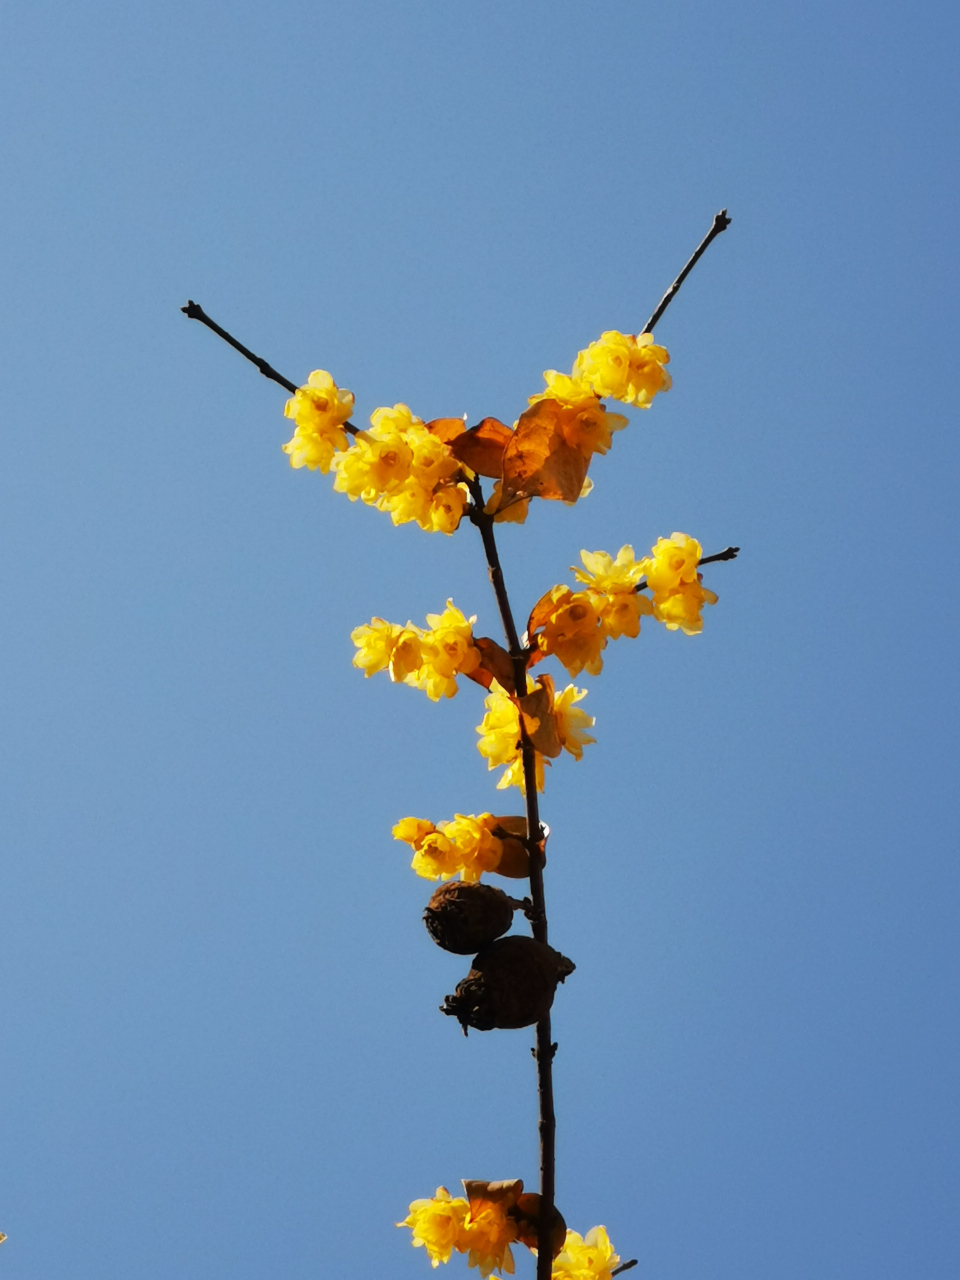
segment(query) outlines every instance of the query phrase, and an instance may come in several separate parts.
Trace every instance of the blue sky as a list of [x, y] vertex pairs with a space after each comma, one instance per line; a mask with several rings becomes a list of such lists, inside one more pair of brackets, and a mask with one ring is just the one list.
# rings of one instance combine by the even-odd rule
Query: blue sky
[[422, 415], [518, 416], [546, 368], [563, 367], [604, 328], [638, 329], [721, 206], [733, 216], [656, 331], [671, 352], [674, 387], [595, 460], [595, 493], [572, 509], [548, 503], [501, 538], [508, 583], [520, 614], [587, 549], [645, 548], [676, 528], [743, 554], [705, 577], [721, 598], [698, 639], [653, 629], [613, 647], [587, 698], [599, 742], [548, 778], [550, 936], [579, 966], [556, 1002], [559, 1203], [572, 1227], [602, 1224], [648, 1280], [948, 1280], [958, 1255], [956, 593], [950, 588], [956, 534], [956, 11], [950, 5], [701, 3], [352, 4], [44, 4], [6, 13], [0, 55], [1, 740], [0, 1047], [0, 1272], [10, 1280], [296, 1280], [339, 1275], [425, 1277], [428, 1262], [393, 1225], [410, 1200], [466, 1177], [537, 1179], [534, 1078], [527, 1031], [462, 1037], [435, 1009], [464, 966], [433, 946], [418, 920], [429, 892], [388, 832], [399, 817], [497, 809], [502, 801], [473, 744], [483, 705], [472, 685], [444, 706], [351, 668], [350, 629], [374, 615], [419, 621], [450, 596], [491, 635], [497, 622], [475, 531], [429, 536], [331, 493], [329, 480], [285, 465], [284, 394], [177, 309], [190, 296], [294, 380], [321, 366], [357, 394], [357, 417], [400, 400]]

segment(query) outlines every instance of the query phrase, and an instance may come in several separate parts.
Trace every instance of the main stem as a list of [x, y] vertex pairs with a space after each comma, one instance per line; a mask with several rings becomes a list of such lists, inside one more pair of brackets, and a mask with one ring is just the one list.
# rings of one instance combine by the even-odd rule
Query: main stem
[[[555, 1144], [556, 1122], [553, 1095], [552, 1063], [556, 1047], [552, 1041], [551, 1020], [549, 1013], [536, 1024], [536, 1058], [538, 1085], [540, 1158], [540, 1210], [538, 1228], [537, 1280], [550, 1280], [553, 1261], [552, 1236], [555, 1196]], [[507, 594], [493, 527], [493, 518], [484, 513], [484, 497], [479, 479], [475, 478], [469, 483], [473, 505], [471, 518], [481, 534], [491, 584], [494, 591], [513, 668], [515, 694], [520, 698], [526, 693], [528, 655], [523, 650]], [[548, 935], [541, 855], [541, 828], [536, 777], [536, 752], [520, 715], [520, 735], [525, 794], [533, 937], [546, 944]]]

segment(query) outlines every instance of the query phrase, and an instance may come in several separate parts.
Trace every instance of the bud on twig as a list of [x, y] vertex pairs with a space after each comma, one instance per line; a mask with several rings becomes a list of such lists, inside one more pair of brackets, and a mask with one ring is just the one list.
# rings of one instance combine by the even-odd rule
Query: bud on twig
[[466, 1034], [468, 1026], [480, 1030], [521, 1028], [536, 1023], [546, 1016], [552, 1005], [557, 984], [574, 971], [576, 965], [547, 944], [525, 936], [512, 936], [494, 941], [478, 953], [466, 978], [459, 983], [454, 994], [446, 997], [441, 1008], [442, 1013], [457, 1017]]

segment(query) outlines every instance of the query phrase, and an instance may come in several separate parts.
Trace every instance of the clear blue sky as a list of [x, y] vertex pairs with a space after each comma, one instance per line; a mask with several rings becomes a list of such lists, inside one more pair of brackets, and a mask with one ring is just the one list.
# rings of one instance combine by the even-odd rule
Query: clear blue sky
[[647, 546], [675, 528], [744, 553], [706, 578], [721, 597], [698, 640], [652, 628], [614, 647], [588, 698], [599, 744], [554, 768], [544, 803], [552, 938], [579, 966], [556, 1002], [559, 1204], [580, 1231], [601, 1221], [644, 1280], [954, 1280], [958, 1247], [956, 642], [957, 14], [954, 5], [873, 3], [437, 3], [39, 3], [7, 8], [0, 45], [0, 441], [0, 828], [0, 1220], [2, 1280], [315, 1280], [342, 1276], [426, 1280], [428, 1262], [393, 1225], [410, 1200], [464, 1177], [537, 1179], [530, 1033], [461, 1036], [435, 1009], [464, 966], [432, 945], [418, 920], [428, 892], [388, 830], [405, 813], [441, 818], [500, 806], [473, 742], [482, 704], [472, 685], [444, 706], [351, 669], [349, 630], [372, 615], [418, 620], [449, 597], [496, 633], [476, 532], [431, 537], [331, 494], [329, 480], [286, 466], [282, 392], [177, 309], [190, 296], [295, 380], [322, 366], [357, 393], [358, 416], [401, 399], [422, 415], [516, 416], [548, 367], [563, 367], [603, 328], [637, 329], [721, 206], [734, 217], [659, 327], [676, 385], [595, 464], [595, 494], [574, 509], [547, 504], [501, 540], [508, 578], [521, 612], [586, 549]]

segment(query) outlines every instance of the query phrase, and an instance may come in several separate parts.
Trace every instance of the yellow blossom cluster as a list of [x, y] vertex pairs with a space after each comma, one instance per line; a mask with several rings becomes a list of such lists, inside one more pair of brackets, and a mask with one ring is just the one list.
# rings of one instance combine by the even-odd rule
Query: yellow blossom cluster
[[[476, 731], [480, 736], [477, 749], [487, 760], [489, 770], [506, 766], [497, 784], [499, 790], [515, 785], [525, 794], [520, 728], [521, 706], [495, 679], [485, 700], [486, 713]], [[570, 685], [560, 693], [549, 697], [549, 705], [542, 716], [536, 717], [524, 711], [525, 727], [536, 744], [537, 733], [548, 728], [546, 720], [558, 745], [554, 755], [565, 749], [578, 760], [582, 758], [584, 744], [596, 742], [586, 732], [596, 721], [576, 705], [587, 693]], [[537, 791], [544, 791], [544, 753], [538, 748], [535, 752], [536, 781]], [[530, 680], [527, 691], [535, 693], [535, 685]]]
[[429, 880], [448, 880], [458, 873], [463, 881], [478, 882], [483, 873], [496, 871], [503, 855], [504, 842], [493, 833], [500, 823], [490, 812], [478, 815], [455, 815], [453, 820], [436, 825], [426, 820], [413, 817], [404, 818], [393, 827], [392, 832], [395, 839], [409, 844], [415, 850], [411, 865], [418, 875]]
[[391, 680], [423, 690], [433, 700], [453, 697], [457, 691], [456, 675], [473, 672], [481, 662], [481, 654], [473, 643], [472, 625], [476, 617], [468, 618], [448, 600], [444, 613], [427, 615], [428, 629], [419, 628], [410, 622], [404, 627], [377, 617], [353, 630], [351, 638], [358, 651], [352, 661], [368, 677], [382, 670], [388, 670]]
[[671, 378], [665, 367], [670, 358], [666, 349], [654, 343], [653, 334], [625, 335], [617, 331], [608, 331], [577, 355], [572, 375], [587, 386], [598, 396], [612, 398], [643, 408], [649, 408], [656, 393], [671, 389]]
[[719, 599], [716, 593], [702, 586], [702, 576], [698, 572], [698, 565], [702, 556], [702, 549], [699, 542], [683, 533], [674, 532], [669, 539], [660, 538], [651, 551], [651, 556], [640, 562], [648, 586], [653, 593], [652, 608], [655, 617], [671, 630], [681, 629], [688, 635], [699, 634], [703, 629], [702, 608], [705, 603], [712, 605]]
[[350, 418], [354, 404], [354, 396], [350, 391], [338, 388], [330, 374], [318, 369], [310, 374], [306, 385], [300, 387], [286, 403], [284, 413], [296, 423], [293, 438], [283, 446], [293, 468], [305, 467], [325, 473], [329, 472], [335, 453], [349, 449], [343, 425]]
[[371, 430], [358, 432], [353, 443], [331, 462], [335, 471], [334, 488], [354, 501], [358, 499], [390, 513], [395, 525], [415, 521], [424, 529], [452, 534], [458, 526], [468, 498], [466, 487], [457, 479], [462, 473], [461, 466], [446, 444], [402, 403], [391, 408], [378, 408], [371, 416]]
[[[637, 561], [632, 545], [623, 545], [614, 560], [607, 552], [581, 552], [582, 568], [571, 567], [581, 589], [557, 585], [542, 597], [532, 611], [528, 628], [530, 640], [543, 656], [555, 655], [572, 677], [585, 670], [592, 675], [600, 674], [603, 664], [602, 654], [608, 641], [624, 635], [635, 638], [639, 635], [641, 616], [652, 615], [671, 630], [682, 628], [687, 635], [699, 634], [703, 625], [701, 613], [704, 603], [716, 604], [718, 595], [702, 586], [698, 565], [703, 552], [700, 543], [684, 534], [675, 532], [670, 539], [660, 538], [649, 556]], [[653, 592], [652, 600], [639, 592], [646, 588]]]
[[563, 1249], [553, 1262], [552, 1280], [611, 1280], [612, 1273], [620, 1265], [620, 1257], [614, 1252], [605, 1228], [599, 1225], [591, 1229], [585, 1237], [568, 1228]]
[[573, 677], [585, 669], [591, 675], [599, 674], [603, 664], [602, 652], [609, 640], [625, 635], [635, 638], [639, 635], [641, 615], [653, 613], [650, 601], [637, 593], [637, 585], [643, 575], [642, 562], [636, 562], [632, 546], [624, 545], [615, 560], [606, 552], [581, 552], [583, 569], [573, 569], [575, 576], [586, 589], [574, 590], [565, 586], [556, 586], [539, 601], [532, 612], [528, 629], [542, 655], [555, 655]]
[[612, 444], [612, 433], [628, 425], [628, 419], [620, 414], [608, 412], [590, 385], [579, 379], [548, 370], [544, 374], [546, 390], [528, 399], [531, 406], [543, 403], [540, 416], [551, 430], [553, 434], [581, 453], [588, 461], [594, 453], [606, 454]]
[[412, 1201], [407, 1219], [396, 1225], [411, 1227], [414, 1247], [425, 1247], [433, 1267], [448, 1262], [454, 1251], [468, 1255], [468, 1266], [477, 1267], [484, 1280], [495, 1270], [513, 1275], [514, 1263], [510, 1246], [517, 1238], [517, 1225], [508, 1215], [503, 1204], [485, 1199], [474, 1211], [466, 1199], [451, 1197], [446, 1188], [439, 1186], [434, 1197]]

